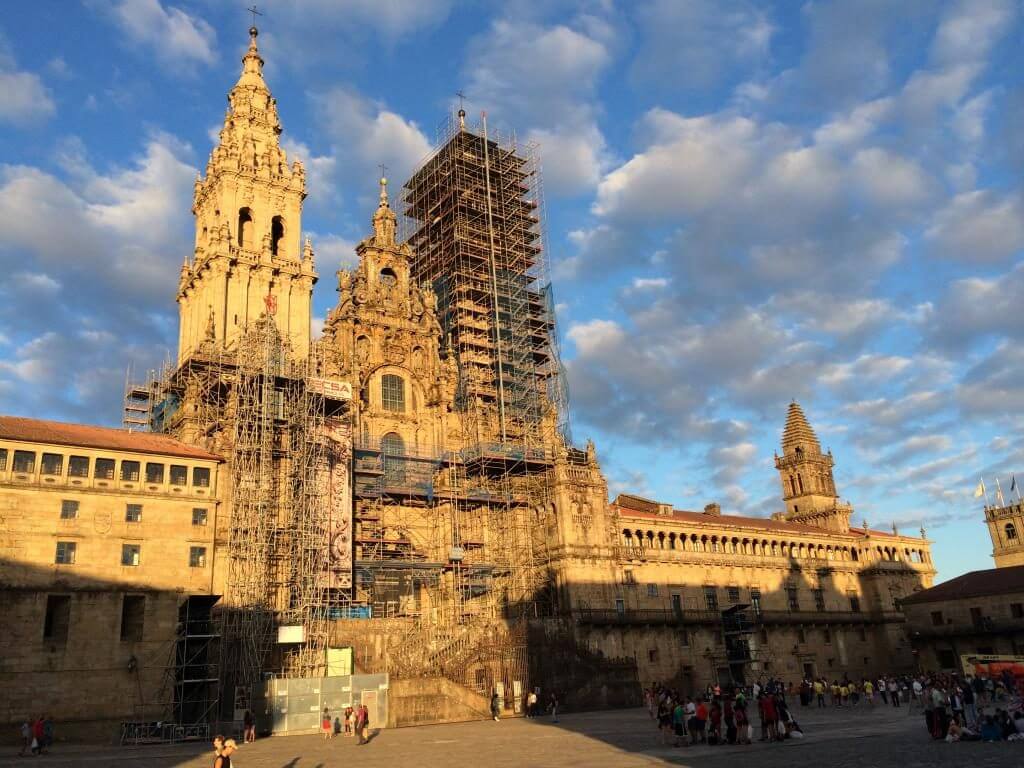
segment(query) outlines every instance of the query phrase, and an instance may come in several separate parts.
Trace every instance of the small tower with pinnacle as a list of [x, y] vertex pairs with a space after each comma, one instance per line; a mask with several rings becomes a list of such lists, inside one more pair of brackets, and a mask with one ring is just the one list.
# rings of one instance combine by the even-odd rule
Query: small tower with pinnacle
[[786, 511], [786, 519], [839, 532], [848, 532], [852, 508], [848, 505], [840, 503], [836, 492], [833, 475], [833, 458], [830, 452], [822, 453], [818, 439], [797, 401], [790, 404], [782, 437], [782, 455], [776, 455], [775, 462], [780, 475]]
[[196, 180], [192, 210], [196, 220], [195, 253], [182, 267], [178, 288], [179, 320], [179, 363], [183, 362], [203, 343], [210, 340], [230, 348], [247, 326], [268, 312], [297, 357], [304, 357], [309, 349], [312, 286], [318, 280], [311, 248], [300, 246], [302, 204], [306, 194], [304, 168], [298, 160], [290, 164], [280, 144], [281, 127], [275, 101], [262, 76], [263, 61], [257, 47], [258, 30], [253, 26], [250, 31], [250, 44], [242, 60], [242, 73], [228, 95], [228, 108], [217, 146], [212, 151], [203, 176]]

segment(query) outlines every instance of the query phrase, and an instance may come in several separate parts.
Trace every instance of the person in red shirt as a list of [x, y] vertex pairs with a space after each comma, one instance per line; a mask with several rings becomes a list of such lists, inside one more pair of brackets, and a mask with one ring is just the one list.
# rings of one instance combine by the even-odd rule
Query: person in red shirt
[[706, 734], [706, 724], [708, 717], [708, 708], [703, 698], [697, 706], [696, 715], [696, 724], [697, 736], [700, 742], [707, 743]]
[[777, 715], [776, 707], [771, 696], [763, 695], [759, 703], [761, 708], [762, 720], [765, 727], [767, 738], [770, 741], [778, 740], [776, 727]]
[[32, 723], [32, 731], [36, 746], [32, 751], [34, 755], [43, 753], [44, 743], [44, 737], [45, 733], [44, 726], [44, 716], [40, 716]]

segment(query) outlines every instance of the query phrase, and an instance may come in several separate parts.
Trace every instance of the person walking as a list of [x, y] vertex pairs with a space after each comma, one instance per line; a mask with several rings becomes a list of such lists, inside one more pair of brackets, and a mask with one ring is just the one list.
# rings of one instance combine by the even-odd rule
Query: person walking
[[535, 690], [531, 690], [528, 695], [527, 700], [527, 716], [532, 719], [536, 717], [537, 713], [537, 694]]
[[31, 750], [32, 734], [32, 727], [27, 719], [21, 724], [20, 732], [22, 744], [19, 753], [19, 757], [24, 755], [27, 750]]
[[47, 715], [43, 715], [43, 742], [42, 746], [44, 750], [49, 750], [53, 745], [55, 733], [55, 726], [51, 717]]
[[367, 705], [363, 703], [360, 708], [361, 725], [359, 730], [360, 738], [360, 744], [365, 744], [369, 743], [370, 737], [370, 717]]
[[333, 731], [332, 720], [328, 708], [324, 707], [321, 720], [321, 729], [322, 735], [325, 740], [328, 739], [333, 738]]
[[254, 715], [248, 708], [244, 714], [243, 720], [244, 730], [244, 743], [253, 743], [255, 740], [255, 720]]
[[549, 699], [548, 708], [551, 714], [552, 722], [556, 723], [559, 722], [557, 716], [559, 704], [558, 698], [554, 692], [551, 692]]
[[32, 724], [33, 745], [32, 750], [32, 754], [42, 754], [44, 745], [44, 719], [41, 714]]
[[889, 695], [894, 708], [900, 708], [900, 695], [899, 684], [895, 678], [891, 678], [888, 683]]
[[497, 692], [493, 692], [490, 702], [490, 710], [492, 718], [496, 722], [500, 722], [500, 701]]
[[824, 682], [820, 679], [814, 681], [813, 686], [818, 708], [823, 708], [826, 706], [825, 701], [825, 687]]

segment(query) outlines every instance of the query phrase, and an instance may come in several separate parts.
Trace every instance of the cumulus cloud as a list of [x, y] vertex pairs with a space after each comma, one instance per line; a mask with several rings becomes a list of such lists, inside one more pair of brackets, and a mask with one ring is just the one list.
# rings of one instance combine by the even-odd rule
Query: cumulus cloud
[[991, 263], [1003, 261], [1024, 249], [1024, 196], [1019, 192], [1002, 197], [989, 190], [975, 190], [956, 195], [944, 208], [937, 212], [924, 234], [936, 253], [944, 257], [966, 262]]
[[387, 108], [383, 103], [369, 99], [350, 88], [336, 88], [314, 97], [320, 126], [331, 142], [332, 149], [330, 169], [335, 175], [345, 173], [349, 180], [366, 178], [366, 191], [376, 194], [377, 164], [386, 164], [392, 177], [405, 180], [431, 150], [430, 142], [416, 123]]
[[597, 124], [600, 108], [595, 96], [599, 79], [611, 63], [614, 34], [604, 20], [591, 15], [577, 18], [567, 23], [546, 25], [522, 18], [500, 17], [493, 20], [487, 30], [469, 42], [464, 67], [470, 107], [485, 109], [490, 117], [505, 125], [527, 126], [526, 137], [540, 145], [546, 187], [554, 195], [575, 195], [593, 188], [609, 161], [605, 140]]
[[124, 35], [124, 39], [134, 47], [155, 55], [165, 63], [183, 66], [187, 70], [192, 65], [213, 63], [217, 58], [216, 33], [212, 26], [203, 19], [175, 6], [164, 5], [158, 0], [113, 0], [101, 5]]
[[[0, 267], [11, 277], [0, 290], [3, 299], [0, 317], [15, 348], [0, 368], [0, 381], [16, 395], [7, 401], [14, 411], [116, 422], [116, 406], [127, 363], [133, 359], [145, 366], [156, 366], [170, 350], [175, 326], [174, 297], [179, 264], [191, 248], [189, 204], [195, 172], [189, 147], [166, 134], [154, 133], [148, 139], [141, 153], [127, 167], [99, 170], [75, 147], [66, 159], [67, 179], [30, 166], [0, 166], [0, 218], [9, 223], [0, 234]], [[43, 402], [43, 390], [28, 385], [48, 380], [52, 400]]]
[[988, 341], [994, 338], [1008, 338], [1024, 342], [1024, 315], [1019, 310], [1019, 299], [1024, 293], [1024, 261], [1008, 272], [991, 278], [969, 277], [953, 281], [927, 317], [928, 341], [938, 348], [962, 353], [965, 347], [979, 341]]
[[39, 122], [53, 116], [56, 111], [56, 105], [49, 91], [38, 74], [18, 69], [15, 59], [5, 39], [0, 34], [0, 93], [4, 94], [0, 102], [0, 122], [23, 126]]

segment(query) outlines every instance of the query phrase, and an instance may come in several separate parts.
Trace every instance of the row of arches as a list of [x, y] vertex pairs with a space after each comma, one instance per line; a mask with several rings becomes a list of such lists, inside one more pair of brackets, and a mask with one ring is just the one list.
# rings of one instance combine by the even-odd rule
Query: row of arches
[[[237, 246], [246, 250], [256, 250], [257, 246], [255, 232], [255, 226], [253, 212], [249, 207], [244, 207], [239, 210], [237, 232]], [[284, 240], [286, 229], [283, 217], [278, 215], [273, 217], [271, 221], [270, 240], [270, 249], [273, 256], [283, 255]]]
[[788, 475], [787, 491], [790, 496], [798, 496], [807, 493], [819, 493], [827, 495], [835, 495], [834, 483], [829, 473], [825, 472], [810, 473], [806, 478], [807, 484], [805, 488], [805, 473], [797, 472]]
[[623, 529], [621, 535], [623, 545], [630, 548], [748, 555], [752, 556], [845, 561], [858, 561], [873, 557], [877, 560], [902, 560], [918, 563], [929, 562], [929, 556], [924, 550], [908, 548], [888, 547], [862, 548], [838, 545], [828, 545], [799, 542], [721, 536], [714, 534], [691, 534], [659, 531]]

